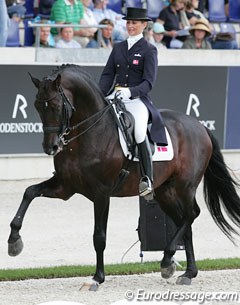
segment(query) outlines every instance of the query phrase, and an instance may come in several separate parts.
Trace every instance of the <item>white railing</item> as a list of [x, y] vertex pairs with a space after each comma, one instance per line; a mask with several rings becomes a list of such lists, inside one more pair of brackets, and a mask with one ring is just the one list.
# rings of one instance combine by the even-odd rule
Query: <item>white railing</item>
[[[37, 61], [37, 54], [38, 50], [40, 47], [40, 29], [41, 27], [60, 28], [70, 27], [77, 28], [98, 28], [98, 29], [107, 27], [107, 25], [99, 25], [101, 24], [95, 25], [90, 25], [72, 24], [74, 23], [65, 24], [45, 23], [36, 23], [29, 21], [28, 24], [28, 26], [36, 29], [35, 48], [35, 61]], [[98, 48], [100, 47], [100, 43], [102, 36], [102, 35], [101, 31], [97, 31], [97, 42]]]

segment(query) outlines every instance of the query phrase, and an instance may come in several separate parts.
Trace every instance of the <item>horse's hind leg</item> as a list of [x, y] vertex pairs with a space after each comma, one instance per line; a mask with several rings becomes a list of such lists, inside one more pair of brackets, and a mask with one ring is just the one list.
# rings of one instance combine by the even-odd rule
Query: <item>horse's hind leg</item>
[[[162, 277], [167, 278], [173, 275], [175, 265], [173, 259], [174, 253], [175, 255], [177, 242], [183, 237], [185, 247], [187, 262], [187, 267], [185, 273], [177, 279], [177, 284], [186, 285], [190, 285], [192, 278], [196, 277], [198, 272], [195, 260], [193, 245], [192, 240], [192, 231], [191, 227], [193, 220], [200, 214], [200, 210], [194, 197], [194, 206], [192, 210], [185, 213], [185, 217], [182, 219], [183, 223], [179, 228], [175, 234], [173, 238], [167, 247], [164, 251], [164, 255], [163, 259], [161, 263], [161, 271]], [[175, 219], [176, 225], [179, 222]]]
[[164, 251], [164, 256], [161, 262], [161, 274], [163, 278], [167, 279], [173, 276], [174, 273], [176, 269], [176, 265], [174, 261], [173, 257], [176, 251], [178, 241], [180, 240], [184, 233], [186, 228], [186, 224], [184, 223], [177, 231], [171, 241], [168, 245]]
[[[177, 284], [183, 285], [185, 284], [189, 284], [191, 283], [191, 279], [196, 277], [198, 272], [198, 270], [196, 264], [193, 246], [192, 237], [192, 229], [190, 224], [186, 229], [183, 238], [185, 247], [187, 263], [187, 267], [185, 273], [178, 277], [177, 282]], [[195, 202], [194, 209], [194, 213], [195, 219], [200, 214], [200, 210], [197, 204], [196, 200], [193, 201]]]
[[71, 194], [66, 192], [63, 185], [56, 179], [56, 175], [50, 179], [39, 184], [34, 185], [30, 186], [25, 190], [22, 201], [18, 210], [10, 225], [11, 229], [10, 235], [8, 241], [8, 254], [11, 256], [16, 256], [21, 253], [23, 247], [23, 243], [19, 232], [22, 226], [23, 220], [26, 212], [30, 204], [34, 198], [42, 196], [44, 197], [59, 198], [66, 200], [71, 197], [72, 193]]

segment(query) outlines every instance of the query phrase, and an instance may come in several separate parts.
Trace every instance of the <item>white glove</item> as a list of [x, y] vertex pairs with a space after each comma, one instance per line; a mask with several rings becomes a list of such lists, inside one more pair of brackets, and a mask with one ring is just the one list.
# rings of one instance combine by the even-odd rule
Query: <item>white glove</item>
[[131, 93], [129, 88], [119, 88], [121, 89], [117, 90], [117, 94], [118, 98], [122, 99], [123, 100], [127, 100], [131, 97]]

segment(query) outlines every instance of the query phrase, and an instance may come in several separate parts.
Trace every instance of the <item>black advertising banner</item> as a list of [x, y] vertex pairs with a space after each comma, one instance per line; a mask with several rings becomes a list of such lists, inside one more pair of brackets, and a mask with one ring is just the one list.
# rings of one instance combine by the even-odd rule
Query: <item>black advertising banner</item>
[[[0, 65], [0, 85], [1, 101], [0, 124], [0, 154], [11, 154], [34, 153], [43, 153], [42, 144], [41, 146], [43, 135], [41, 122], [37, 112], [34, 107], [35, 96], [37, 92], [37, 90], [32, 83], [28, 72], [30, 73], [35, 77], [41, 79], [44, 77], [49, 75], [56, 66], [24, 65]], [[96, 79], [97, 82], [102, 68], [90, 67], [84, 67], [84, 70], [89, 71]]]
[[37, 77], [49, 70], [45, 67], [39, 66], [38, 67], [30, 66], [15, 66], [0, 66], [1, 101], [0, 124], [0, 153], [3, 154], [28, 153], [39, 153], [43, 152], [41, 145], [42, 139], [42, 125], [37, 113], [34, 108], [34, 98], [36, 94], [36, 90], [31, 82], [28, 71]]
[[157, 82], [152, 92], [152, 97], [154, 104], [158, 106], [158, 108], [166, 108], [182, 112], [197, 118], [199, 121], [211, 130], [218, 140], [220, 147], [223, 148], [224, 138], [226, 97], [227, 75], [228, 67], [159, 67]]
[[[196, 117], [205, 125], [213, 131], [218, 140], [221, 148], [223, 146], [224, 124], [226, 89], [227, 75], [227, 68], [223, 67], [159, 67], [158, 78], [155, 86], [152, 92], [152, 98], [155, 105], [159, 108], [167, 108], [183, 112]], [[28, 73], [29, 72], [35, 77], [41, 79], [51, 73], [57, 66], [37, 65], [0, 65], [0, 83], [1, 101], [0, 124], [0, 154], [42, 153], [42, 125], [34, 106], [35, 97], [37, 90], [32, 83]], [[82, 68], [91, 74], [94, 79], [98, 82], [103, 66], [87, 66]]]

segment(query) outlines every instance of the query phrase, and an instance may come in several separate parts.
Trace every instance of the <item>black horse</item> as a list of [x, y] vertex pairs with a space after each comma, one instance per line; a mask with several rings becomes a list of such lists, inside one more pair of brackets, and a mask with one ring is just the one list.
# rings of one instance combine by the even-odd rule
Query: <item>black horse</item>
[[[74, 65], [63, 65], [41, 81], [32, 76], [32, 81], [38, 90], [35, 103], [36, 108], [42, 120], [44, 133], [43, 148], [46, 154], [54, 156], [55, 171], [53, 177], [39, 184], [33, 185], [26, 189], [20, 206], [11, 224], [11, 233], [9, 239], [9, 255], [13, 256], [17, 255], [22, 251], [23, 245], [19, 232], [22, 226], [24, 216], [30, 204], [35, 197], [43, 197], [60, 198], [67, 201], [74, 193], [80, 193], [92, 201], [94, 205], [94, 218], [95, 222], [93, 240], [96, 253], [96, 271], [93, 277], [93, 282], [97, 285], [104, 282], [104, 262], [103, 257], [106, 241], [106, 234], [110, 197], [138, 196], [138, 185], [140, 178], [139, 164], [125, 158], [120, 146], [116, 124], [111, 110], [95, 82], [79, 67]], [[217, 142], [210, 132], [191, 116], [168, 110], [163, 110], [162, 115], [172, 140], [174, 149], [174, 158], [170, 161], [154, 162], [154, 178], [155, 200], [161, 202], [161, 207], [173, 220], [178, 228], [176, 233], [164, 252], [164, 256], [161, 262], [161, 272], [164, 279], [172, 276], [175, 270], [175, 264], [173, 260], [177, 243], [180, 238], [184, 239], [187, 263], [186, 272], [177, 279], [177, 284], [190, 284], [192, 278], [197, 276], [197, 269], [193, 249], [191, 225], [200, 212], [196, 199], [196, 189], [204, 176], [204, 192], [207, 205], [212, 216], [216, 223], [227, 236], [232, 240], [232, 233], [238, 234], [233, 225], [229, 224], [222, 212], [222, 206], [232, 222], [239, 227], [240, 223], [240, 199], [236, 192], [237, 183], [232, 178], [225, 164]], [[119, 176], [126, 167], [130, 173], [119, 185]]]

